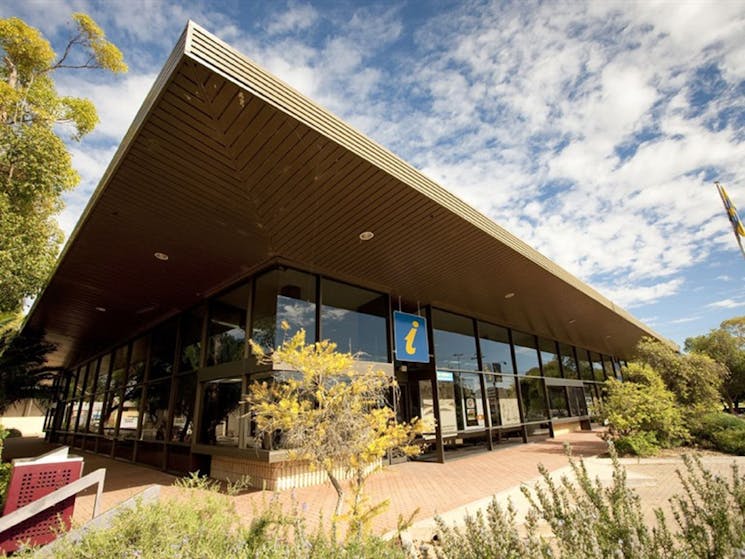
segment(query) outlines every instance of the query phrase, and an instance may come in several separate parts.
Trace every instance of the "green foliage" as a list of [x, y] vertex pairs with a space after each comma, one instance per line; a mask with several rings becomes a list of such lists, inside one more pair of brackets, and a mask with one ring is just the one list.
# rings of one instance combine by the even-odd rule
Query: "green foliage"
[[745, 480], [734, 465], [731, 478], [727, 479], [713, 475], [704, 468], [699, 459], [685, 457], [685, 469], [677, 472], [685, 491], [671, 499], [673, 514], [679, 530], [672, 532], [662, 511], [654, 510], [655, 522], [648, 524], [641, 509], [638, 495], [628, 487], [625, 471], [612, 451], [613, 481], [607, 486], [591, 479], [582, 461], [570, 460], [574, 480], [567, 477], [555, 482], [546, 470], [541, 467], [542, 481], [535, 491], [522, 489], [530, 503], [524, 531], [519, 527], [511, 504], [504, 510], [495, 499], [485, 512], [467, 518], [462, 528], [449, 527], [439, 520], [441, 543], [434, 551], [438, 558], [484, 558], [599, 559], [612, 558], [637, 559], [727, 559], [741, 556], [745, 548]]
[[704, 412], [720, 409], [721, 387], [728, 374], [727, 368], [710, 357], [700, 353], [680, 354], [671, 347], [650, 338], [644, 338], [637, 344], [635, 361], [649, 366], [657, 372], [669, 390], [674, 394], [677, 401], [688, 413], [693, 415]]
[[54, 349], [54, 345], [44, 342], [41, 337], [21, 336], [13, 336], [13, 332], [9, 331], [0, 336], [0, 416], [13, 404], [24, 399], [47, 399], [52, 396], [51, 380], [55, 374], [59, 372], [59, 368], [45, 366], [47, 354]]
[[10, 463], [2, 462], [2, 457], [5, 438], [8, 436], [8, 431], [0, 424], [0, 507], [2, 507], [4, 503], [12, 467]]
[[660, 447], [666, 447], [688, 439], [688, 434], [684, 426], [682, 415], [676, 404], [675, 397], [666, 387], [660, 376], [650, 366], [636, 363], [630, 363], [624, 372], [625, 381], [610, 379], [606, 382], [607, 398], [603, 406], [602, 414], [608, 425], [607, 435], [610, 440], [622, 442], [619, 451], [640, 452], [644, 455], [652, 454]]
[[108, 529], [87, 532], [81, 541], [74, 542], [61, 540], [53, 555], [61, 559], [112, 557], [139, 557], [151, 559], [192, 558], [271, 559], [276, 558], [349, 559], [366, 558], [403, 559], [404, 555], [398, 546], [375, 537], [363, 536], [340, 542], [321, 526], [314, 531], [309, 531], [299, 508], [295, 506], [287, 512], [274, 499], [262, 507], [250, 523], [246, 523], [238, 514], [229, 496], [219, 492], [216, 487], [198, 476], [193, 476], [180, 484], [178, 494], [150, 504], [139, 503], [135, 508], [119, 513]]
[[745, 477], [740, 476], [737, 465], [733, 463], [730, 480], [712, 474], [706, 470], [699, 458], [684, 456], [686, 473], [678, 472], [685, 492], [672, 498], [673, 514], [680, 529], [678, 540], [680, 544], [679, 556], [694, 558], [719, 558], [742, 557], [745, 553]]
[[712, 330], [707, 334], [686, 339], [685, 344], [686, 350], [704, 353], [727, 367], [730, 373], [723, 383], [722, 394], [731, 410], [735, 408], [739, 401], [745, 400], [745, 317], [736, 317], [722, 322], [719, 328]]
[[413, 438], [425, 428], [416, 420], [410, 424], [396, 422], [395, 412], [386, 404], [390, 393], [396, 388], [395, 380], [382, 371], [370, 369], [362, 371], [356, 369], [354, 355], [336, 351], [336, 344], [326, 340], [312, 344], [305, 344], [305, 330], [300, 330], [285, 341], [268, 356], [260, 344], [250, 340], [252, 350], [260, 362], [274, 364], [276, 368], [293, 372], [280, 375], [271, 382], [253, 382], [245, 398], [258, 431], [267, 441], [280, 434], [280, 446], [288, 449], [291, 459], [304, 460], [324, 471], [337, 492], [336, 516], [342, 515], [345, 491], [333, 471], [341, 466], [353, 476], [353, 497], [350, 521], [356, 532], [361, 532], [380, 508], [378, 504], [368, 505], [363, 498], [364, 482], [386, 453], [397, 449], [407, 454], [417, 454], [421, 449], [412, 443]]
[[61, 194], [79, 183], [79, 177], [72, 167], [70, 153], [58, 133], [60, 124], [68, 126], [73, 140], [79, 140], [93, 129], [99, 120], [94, 107], [90, 100], [59, 96], [52, 78], [53, 72], [68, 68], [100, 68], [115, 72], [127, 71], [120, 51], [106, 40], [102, 31], [88, 15], [75, 13], [76, 34], [67, 44], [61, 57], [55, 62], [56, 54], [47, 40], [36, 30], [15, 17], [0, 20], [0, 178], [0, 313], [19, 311], [24, 298], [34, 295], [43, 285], [54, 263], [63, 236], [53, 216], [62, 209]]
[[621, 436], [614, 441], [615, 447], [617, 451], [620, 455], [633, 455], [642, 457], [646, 457], [656, 455], [660, 449], [660, 444], [655, 433], [653, 432], [642, 431], [625, 436]]
[[726, 453], [745, 455], [745, 419], [726, 413], [717, 412], [702, 416], [691, 426], [691, 433], [700, 444]]

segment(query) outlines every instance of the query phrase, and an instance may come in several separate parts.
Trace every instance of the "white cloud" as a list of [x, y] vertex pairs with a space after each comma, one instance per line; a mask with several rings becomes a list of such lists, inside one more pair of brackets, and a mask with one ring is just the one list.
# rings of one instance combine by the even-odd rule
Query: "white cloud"
[[708, 304], [707, 307], [714, 308], [736, 308], [740, 307], [745, 306], [745, 301], [737, 301], [729, 298], [723, 300]]
[[266, 30], [269, 35], [286, 34], [284, 33], [294, 32], [306, 29], [312, 26], [318, 17], [318, 12], [314, 7], [308, 4], [290, 4], [286, 10], [282, 12], [272, 21], [267, 24]]

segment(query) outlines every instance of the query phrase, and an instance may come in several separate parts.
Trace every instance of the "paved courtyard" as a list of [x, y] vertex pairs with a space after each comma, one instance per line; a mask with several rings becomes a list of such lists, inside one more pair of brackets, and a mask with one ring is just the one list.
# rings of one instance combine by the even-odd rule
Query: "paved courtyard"
[[[567, 475], [570, 471], [563, 444], [571, 444], [574, 456], [583, 457], [591, 476], [610, 482], [612, 470], [609, 459], [600, 457], [605, 451], [605, 445], [594, 432], [578, 432], [543, 441], [508, 447], [452, 460], [444, 464], [409, 462], [392, 466], [370, 477], [367, 486], [367, 493], [372, 503], [388, 499], [391, 505], [375, 520], [374, 527], [379, 534], [395, 530], [399, 515], [407, 516], [419, 508], [411, 534], [413, 538], [428, 539], [432, 534], [434, 515], [439, 514], [448, 522], [457, 522], [467, 513], [486, 506], [494, 494], [504, 505], [510, 498], [520, 512], [525, 512], [527, 505], [519, 489], [520, 485], [534, 483], [540, 478], [536, 467], [540, 462], [555, 476]], [[163, 494], [168, 495], [174, 476], [149, 468], [75, 450], [85, 457], [85, 473], [104, 466], [107, 470], [103, 501], [104, 511], [155, 484], [163, 486]], [[646, 513], [651, 520], [653, 507], [667, 507], [667, 500], [682, 488], [674, 471], [682, 467], [682, 459], [676, 457], [653, 459], [624, 459], [629, 485], [639, 493]], [[289, 507], [293, 500], [305, 510], [311, 524], [321, 515], [330, 519], [336, 502], [336, 494], [330, 484], [282, 492], [276, 498]], [[273, 496], [269, 492], [254, 490], [233, 497], [239, 512], [249, 519], [260, 504]], [[734, 460], [745, 472], [745, 457], [704, 456], [707, 467], [715, 473], [728, 475]], [[82, 522], [90, 518], [94, 496], [89, 492], [78, 499], [75, 512], [75, 519]], [[10, 455], [44, 449], [44, 442], [26, 440], [15, 444], [9, 440], [8, 451]]]

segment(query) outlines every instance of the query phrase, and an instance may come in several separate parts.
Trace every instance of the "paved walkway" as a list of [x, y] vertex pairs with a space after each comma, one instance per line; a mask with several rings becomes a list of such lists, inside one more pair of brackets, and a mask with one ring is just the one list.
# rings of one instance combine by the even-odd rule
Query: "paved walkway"
[[[568, 460], [564, 452], [564, 443], [571, 444], [574, 456], [583, 456], [591, 476], [610, 483], [612, 471], [610, 459], [597, 457], [605, 451], [605, 445], [594, 432], [579, 432], [544, 441], [509, 447], [452, 460], [445, 464], [409, 462], [389, 467], [369, 477], [366, 488], [371, 504], [389, 499], [390, 505], [374, 522], [374, 530], [380, 534], [395, 530], [399, 515], [409, 516], [418, 508], [411, 534], [415, 539], [429, 539], [434, 525], [433, 516], [439, 513], [448, 523], [457, 522], [466, 514], [486, 506], [495, 494], [504, 505], [509, 497], [520, 512], [526, 512], [527, 505], [519, 489], [520, 484], [534, 484], [539, 478], [537, 464], [541, 463], [556, 477], [569, 474]], [[146, 467], [75, 450], [85, 457], [85, 471], [89, 472], [100, 467], [108, 468], [103, 500], [103, 510], [107, 510], [153, 484], [169, 487], [175, 480], [174, 476]], [[629, 485], [640, 494], [645, 512], [651, 521], [654, 507], [661, 506], [668, 511], [667, 500], [681, 488], [675, 470], [683, 467], [680, 457], [663, 459], [624, 459]], [[314, 524], [321, 513], [326, 520], [331, 517], [336, 501], [336, 494], [330, 484], [282, 492], [276, 497], [287, 508], [293, 503], [305, 511], [310, 523]], [[248, 519], [273, 495], [269, 492], [254, 490], [234, 497], [238, 512]], [[714, 455], [703, 457], [707, 467], [714, 473], [728, 475], [735, 460], [745, 472], [745, 457], [732, 457]], [[37, 440], [9, 441], [7, 448], [10, 455], [44, 449], [45, 442]], [[84, 521], [90, 518], [94, 497], [89, 494], [78, 498], [75, 513], [76, 520]], [[173, 489], [165, 489], [163, 494], [168, 495]]]

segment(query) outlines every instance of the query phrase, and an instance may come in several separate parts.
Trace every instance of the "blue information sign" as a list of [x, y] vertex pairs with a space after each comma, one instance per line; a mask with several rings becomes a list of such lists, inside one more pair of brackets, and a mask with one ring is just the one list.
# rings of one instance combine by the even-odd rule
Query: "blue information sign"
[[424, 363], [429, 363], [429, 349], [426, 319], [417, 315], [394, 311], [394, 326], [395, 348], [396, 358], [400, 361]]

